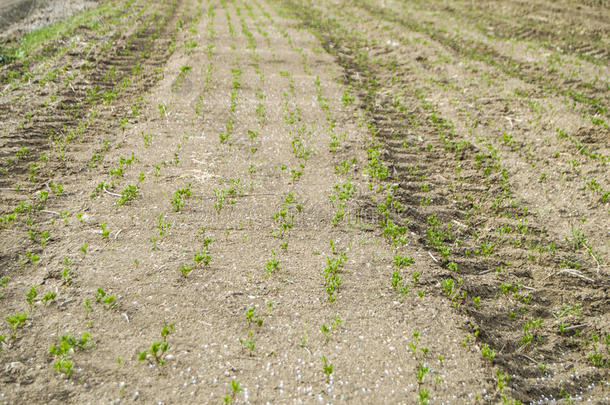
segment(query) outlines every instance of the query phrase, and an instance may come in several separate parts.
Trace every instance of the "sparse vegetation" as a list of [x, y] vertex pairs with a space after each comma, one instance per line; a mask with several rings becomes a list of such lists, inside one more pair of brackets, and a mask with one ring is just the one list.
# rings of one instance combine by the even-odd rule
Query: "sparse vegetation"
[[41, 20], [38, 1], [25, 21], [11, 15], [0, 41], [0, 258], [0, 299], [4, 324], [0, 331], [3, 381], [0, 402], [46, 401], [114, 402], [244, 403], [263, 402], [446, 403], [609, 402], [599, 378], [609, 366], [610, 338], [602, 322], [607, 311], [607, 220], [610, 198], [608, 170], [608, 53], [600, 34], [609, 31], [600, 2], [541, 2], [524, 7], [513, 0], [476, 7], [473, 2], [415, 1], [182, 0], [178, 1], [120, 0], [85, 4], [79, 0], [59, 11], [50, 3]]

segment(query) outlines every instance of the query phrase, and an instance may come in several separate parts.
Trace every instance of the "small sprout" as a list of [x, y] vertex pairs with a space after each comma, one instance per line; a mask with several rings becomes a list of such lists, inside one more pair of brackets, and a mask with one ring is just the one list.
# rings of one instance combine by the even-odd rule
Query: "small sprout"
[[112, 308], [116, 306], [117, 305], [116, 300], [116, 296], [112, 295], [108, 295], [102, 288], [98, 288], [96, 292], [96, 297], [95, 295], [96, 300], [98, 303], [102, 303], [107, 310]]
[[72, 261], [70, 257], [65, 256], [63, 260], [63, 263], [64, 267], [61, 274], [63, 279], [66, 284], [70, 284], [70, 283], [72, 279], [69, 271], [69, 267]]
[[430, 394], [428, 390], [423, 389], [418, 391], [418, 403], [422, 405], [427, 405], [429, 402], [429, 398]]
[[482, 346], [481, 351], [482, 354], [485, 359], [486, 357], [489, 361], [493, 361], [496, 355], [495, 351], [488, 346], [488, 345], [484, 343]]
[[88, 242], [84, 242], [84, 244], [80, 247], [80, 251], [84, 254], [82, 255], [85, 256], [87, 252], [88, 244], [89, 246]]
[[32, 309], [33, 309], [35, 301], [36, 298], [38, 294], [37, 291], [38, 286], [36, 285], [32, 286], [26, 295], [26, 301], [30, 307]]
[[137, 186], [133, 185], [128, 185], [122, 190], [121, 194], [121, 198], [115, 204], [120, 206], [125, 204], [130, 201], [136, 198], [137, 194]]
[[272, 258], [267, 261], [265, 268], [265, 270], [268, 275], [279, 270], [279, 262], [276, 257], [276, 252], [272, 250], [271, 252], [272, 254]]
[[13, 333], [19, 328], [23, 327], [27, 319], [27, 313], [23, 312], [16, 314], [12, 316], [8, 316], [4, 319], [10, 324], [13, 331]]
[[237, 380], [233, 380], [231, 381], [232, 393], [233, 398], [235, 395], [243, 390], [240, 385], [241, 385], [240, 382], [236, 381]]
[[424, 382], [425, 377], [429, 370], [429, 367], [425, 365], [420, 363], [418, 366], [416, 376], [417, 379], [420, 384]]
[[327, 378], [327, 380], [330, 380], [330, 377], [333, 372], [333, 364], [329, 362], [325, 355], [323, 355], [319, 358], [322, 360], [323, 364], [323, 371]]
[[396, 255], [395, 257], [394, 255], [394, 266], [400, 268], [406, 267], [414, 263], [414, 261], [411, 257], [407, 256]]
[[167, 341], [167, 337], [176, 329], [173, 323], [162, 328], [161, 333], [162, 341], [153, 342], [149, 350], [140, 352], [138, 355], [138, 360], [142, 361], [146, 360], [149, 353], [157, 365], [162, 365], [166, 362], [165, 353], [169, 350], [170, 346]]
[[42, 299], [45, 304], [55, 299], [57, 295], [58, 294], [54, 291], [53, 291], [46, 293], [43, 297], [43, 299]]
[[330, 335], [331, 329], [326, 324], [322, 324], [321, 327], [321, 331], [322, 333], [325, 337], [328, 342], [330, 339]]
[[93, 312], [93, 308], [89, 299], [85, 299], [83, 302], [83, 306], [87, 314], [88, 313]]
[[256, 349], [253, 338], [253, 331], [249, 329], [248, 334], [248, 339], [239, 339], [240, 344], [250, 350], [250, 355], [254, 355], [255, 349]]
[[191, 197], [191, 194], [190, 185], [186, 187], [178, 189], [174, 194], [174, 198], [172, 200], [172, 205], [174, 209], [174, 211], [179, 212], [182, 208], [184, 205], [186, 199]]
[[68, 358], [73, 354], [75, 349], [82, 350], [94, 347], [90, 342], [90, 335], [86, 332], [82, 334], [81, 338], [74, 338], [70, 332], [60, 337], [59, 343], [50, 347], [49, 352], [58, 358], [53, 366], [60, 372], [69, 377], [72, 373], [73, 362]]
[[189, 273], [193, 270], [191, 266], [189, 265], [181, 265], [179, 270], [184, 277], [188, 276]]
[[102, 238], [108, 240], [109, 238], [110, 230], [107, 229], [107, 223], [105, 222], [99, 224], [101, 231]]

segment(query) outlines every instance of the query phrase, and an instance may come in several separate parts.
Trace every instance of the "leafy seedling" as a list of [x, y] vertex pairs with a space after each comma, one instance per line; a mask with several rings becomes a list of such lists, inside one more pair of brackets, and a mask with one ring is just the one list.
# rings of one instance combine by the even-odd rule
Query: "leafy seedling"
[[25, 323], [27, 319], [27, 313], [23, 312], [10, 316], [8, 316], [5, 318], [7, 322], [11, 325], [12, 331], [12, 338], [16, 340], [16, 333], [17, 329], [22, 328]]
[[114, 308], [117, 304], [116, 300], [116, 296], [112, 295], [108, 295], [102, 288], [98, 288], [95, 297], [97, 302], [103, 304], [104, 308], [108, 310]]
[[52, 345], [49, 350], [49, 353], [59, 358], [54, 363], [55, 369], [69, 377], [72, 373], [73, 363], [70, 359], [75, 350], [83, 350], [94, 347], [92, 343], [90, 343], [90, 337], [85, 331], [80, 338], [75, 338], [70, 332], [60, 337], [58, 344]]
[[322, 360], [323, 364], [323, 371], [327, 378], [328, 383], [330, 381], [330, 377], [333, 372], [333, 364], [329, 362], [325, 355], [323, 355], [319, 358]]
[[157, 341], [152, 343], [150, 349], [143, 351], [138, 354], [138, 361], [144, 361], [148, 358], [152, 359], [157, 365], [161, 365], [165, 364], [166, 358], [166, 352], [169, 350], [170, 346], [167, 339], [170, 334], [175, 331], [175, 325], [172, 323], [162, 328], [161, 333], [162, 341]]

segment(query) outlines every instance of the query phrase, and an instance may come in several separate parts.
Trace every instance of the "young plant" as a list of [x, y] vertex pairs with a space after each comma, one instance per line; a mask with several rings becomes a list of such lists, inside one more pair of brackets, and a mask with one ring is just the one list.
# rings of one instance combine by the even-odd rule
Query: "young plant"
[[330, 382], [330, 377], [333, 372], [333, 364], [329, 362], [325, 355], [323, 355], [319, 358], [322, 360], [323, 364], [323, 371], [327, 378], [327, 381]]
[[35, 300], [38, 294], [37, 291], [38, 286], [36, 286], [38, 285], [32, 286], [26, 295], [26, 301], [31, 310], [33, 309], [35, 304]]
[[184, 277], [188, 276], [193, 269], [192, 266], [188, 265], [181, 265], [179, 269], [181, 273]]
[[253, 337], [253, 331], [249, 329], [248, 334], [248, 338], [244, 340], [240, 338], [239, 341], [241, 345], [250, 350], [250, 355], [253, 356], [256, 349], [256, 348]]
[[162, 328], [161, 333], [162, 341], [157, 341], [152, 343], [150, 349], [140, 352], [138, 356], [138, 361], [144, 361], [147, 359], [152, 359], [157, 365], [161, 365], [165, 364], [166, 358], [166, 353], [170, 347], [169, 343], [167, 342], [167, 338], [175, 329], [175, 325], [172, 323]]
[[55, 299], [57, 295], [58, 294], [54, 291], [52, 291], [47, 293], [43, 296], [42, 301], [46, 304]]
[[255, 313], [255, 307], [248, 307], [246, 311], [245, 316], [249, 324], [254, 323], [258, 326], [261, 327], [263, 324], [263, 318], [260, 316], [255, 316], [254, 311]]
[[125, 204], [130, 201], [136, 198], [137, 194], [137, 186], [133, 185], [128, 185], [122, 190], [121, 194], [121, 198], [115, 204], [120, 206]]
[[226, 404], [230, 404], [238, 393], [242, 391], [241, 385], [240, 382], [236, 381], [237, 380], [232, 380], [231, 383], [231, 394], [228, 394], [223, 397], [223, 402]]
[[186, 187], [178, 189], [174, 194], [174, 198], [172, 200], [172, 205], [174, 209], [174, 211], [178, 212], [181, 210], [185, 203], [186, 199], [190, 198], [191, 194], [190, 185]]
[[107, 223], [105, 222], [101, 223], [99, 225], [101, 229], [101, 234], [103, 239], [108, 240], [109, 238], [110, 230], [107, 229]]
[[60, 337], [58, 344], [52, 345], [48, 352], [58, 358], [54, 364], [55, 369], [69, 377], [72, 373], [73, 362], [70, 360], [70, 356], [74, 353], [75, 349], [79, 350], [83, 350], [94, 347], [90, 342], [90, 337], [85, 331], [80, 338], [74, 338], [70, 332]]
[[27, 319], [27, 313], [25, 312], [21, 312], [11, 316], [8, 316], [5, 318], [7, 322], [11, 325], [12, 331], [12, 338], [16, 340], [16, 333], [17, 329], [22, 328], [25, 323]]
[[[6, 287], [8, 284], [9, 278], [8, 276], [4, 276], [1, 280], [0, 278], [0, 288], [6, 288]], [[1, 292], [0, 295], [0, 299], [3, 298], [3, 294]]]
[[117, 305], [116, 300], [116, 296], [112, 295], [108, 295], [102, 288], [98, 288], [95, 297], [97, 302], [103, 304], [106, 310], [107, 309], [108, 310], [113, 308]]
[[279, 262], [276, 257], [276, 252], [272, 250], [271, 252], [273, 257], [269, 259], [266, 264], [265, 269], [266, 273], [270, 276], [273, 272], [275, 272], [279, 270]]

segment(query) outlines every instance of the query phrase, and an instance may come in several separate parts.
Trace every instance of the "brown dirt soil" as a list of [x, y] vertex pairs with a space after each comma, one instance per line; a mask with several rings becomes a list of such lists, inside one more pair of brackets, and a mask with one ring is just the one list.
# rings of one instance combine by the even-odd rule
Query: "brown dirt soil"
[[14, 24], [2, 43], [23, 52], [0, 68], [0, 403], [482, 403], [609, 402], [610, 353], [610, 226], [608, 34], [608, 7], [604, 2], [491, 1], [476, 9], [471, 1], [202, 1], [115, 0], [102, 3], [21, 39], [26, 23]]
[[100, 1], [72, 0], [1, 0], [0, 5], [0, 36], [4, 37], [17, 36], [48, 25], [67, 18], [81, 11], [95, 6]]

